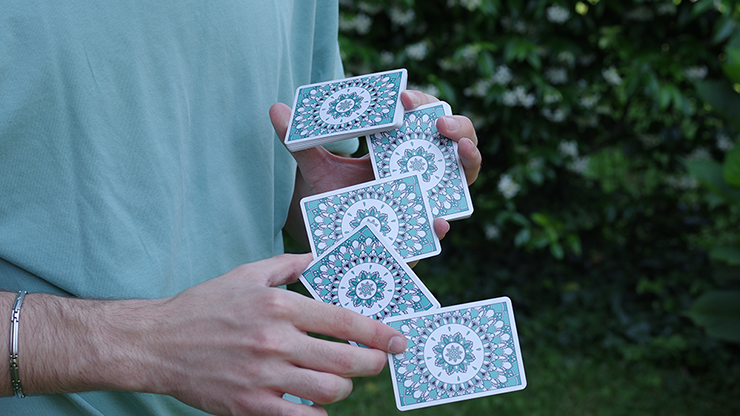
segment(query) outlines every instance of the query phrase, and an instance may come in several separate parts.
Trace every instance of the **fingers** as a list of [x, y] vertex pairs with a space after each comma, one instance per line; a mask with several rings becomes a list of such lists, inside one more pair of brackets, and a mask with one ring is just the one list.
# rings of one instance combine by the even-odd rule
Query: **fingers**
[[471, 120], [464, 116], [454, 115], [452, 116], [442, 116], [437, 121], [436, 127], [441, 134], [455, 141], [459, 141], [464, 138], [468, 139], [477, 147], [478, 141], [475, 129]]
[[[468, 117], [457, 115], [451, 116], [443, 116], [438, 119], [436, 127], [441, 134], [458, 143], [458, 150], [465, 173], [468, 185], [472, 184], [476, 180], [480, 170], [482, 159], [480, 152], [477, 147], [478, 143], [477, 135], [472, 121]], [[401, 99], [406, 111], [411, 110], [421, 105], [429, 104], [439, 101], [437, 98], [419, 91], [407, 90], [401, 93]]]
[[281, 103], [277, 103], [270, 107], [269, 113], [270, 119], [273, 125], [273, 127], [281, 141], [285, 141], [284, 140], [290, 120], [291, 112], [290, 107], [285, 104]]
[[434, 218], [433, 224], [435, 232], [440, 240], [444, 238], [446, 234], [450, 229], [450, 225], [445, 219], [441, 218]]
[[242, 265], [234, 269], [230, 273], [234, 273], [240, 276], [249, 277], [254, 283], [270, 287], [275, 287], [292, 283], [298, 280], [299, 276], [308, 266], [313, 259], [312, 253], [306, 253], [304, 254], [284, 254], [256, 262]]
[[468, 185], [470, 185], [475, 182], [481, 169], [482, 159], [481, 153], [475, 144], [469, 139], [461, 139], [458, 143], [458, 152], [465, 174]]
[[406, 90], [401, 93], [401, 101], [406, 111], [411, 110], [419, 106], [434, 103], [432, 102], [437, 102], [440, 100], [435, 97], [416, 90]]
[[310, 370], [302, 368], [296, 368], [288, 374], [282, 375], [279, 379], [281, 382], [281, 386], [275, 388], [279, 391], [284, 391], [289, 394], [312, 401], [319, 404], [328, 404], [340, 401], [348, 397], [352, 390], [353, 386], [351, 379], [324, 372]]
[[294, 356], [290, 359], [292, 363], [299, 367], [309, 368], [316, 371], [335, 374], [339, 376], [348, 378], [355, 377], [365, 377], [377, 375], [385, 366], [387, 359], [386, 353], [376, 349], [370, 349], [352, 345], [342, 342], [329, 341], [312, 337], [303, 342], [300, 349], [296, 350]]
[[404, 351], [406, 347], [406, 339], [402, 334], [389, 326], [359, 314], [351, 310], [306, 298], [304, 304], [301, 309], [302, 313], [294, 319], [295, 326], [303, 331], [327, 335], [341, 339], [354, 341], [369, 347], [396, 354]]

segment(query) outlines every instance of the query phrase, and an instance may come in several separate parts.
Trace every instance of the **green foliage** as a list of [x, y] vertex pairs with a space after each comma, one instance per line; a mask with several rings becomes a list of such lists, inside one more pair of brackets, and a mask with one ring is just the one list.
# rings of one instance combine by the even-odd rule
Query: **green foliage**
[[409, 70], [410, 86], [448, 101], [456, 113], [467, 115], [475, 122], [484, 163], [477, 181], [471, 188], [476, 212], [471, 218], [453, 224], [440, 256], [421, 262], [415, 270], [444, 305], [503, 295], [512, 297], [524, 343], [548, 348], [557, 346], [586, 355], [610, 355], [633, 363], [645, 360], [694, 372], [719, 371], [739, 377], [735, 345], [711, 339], [686, 316], [697, 316], [695, 300], [706, 292], [732, 287], [738, 264], [720, 260], [735, 256], [734, 247], [740, 247], [740, 210], [722, 197], [740, 201], [737, 164], [721, 162], [740, 158], [740, 146], [735, 146], [740, 128], [740, 30], [740, 4], [730, 0], [584, 1], [556, 0], [345, 0], [341, 2], [340, 42], [348, 75], [405, 67]]

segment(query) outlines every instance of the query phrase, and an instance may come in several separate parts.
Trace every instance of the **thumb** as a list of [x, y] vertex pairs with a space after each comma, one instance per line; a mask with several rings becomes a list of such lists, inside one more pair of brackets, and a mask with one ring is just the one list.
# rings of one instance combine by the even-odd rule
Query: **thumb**
[[[321, 146], [314, 147], [299, 151], [291, 152], [301, 171], [304, 175], [311, 172], [314, 168], [322, 163], [326, 158], [330, 156], [329, 152]], [[274, 129], [282, 143], [284, 144], [285, 137], [289, 126], [291, 114], [291, 109], [286, 104], [280, 103], [273, 104], [268, 112]]]

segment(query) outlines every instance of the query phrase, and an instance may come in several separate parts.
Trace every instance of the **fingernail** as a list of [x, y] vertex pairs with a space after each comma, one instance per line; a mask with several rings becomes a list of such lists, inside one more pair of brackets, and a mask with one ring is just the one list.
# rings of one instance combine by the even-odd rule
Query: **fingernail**
[[407, 343], [406, 339], [398, 336], [394, 336], [389, 342], [388, 347], [388, 351], [393, 354], [397, 354], [401, 353], [405, 351], [407, 346]]
[[440, 119], [444, 124], [445, 122], [445, 127], [448, 132], [454, 132], [458, 130], [460, 126], [459, 122], [455, 119], [451, 117], [441, 117]]

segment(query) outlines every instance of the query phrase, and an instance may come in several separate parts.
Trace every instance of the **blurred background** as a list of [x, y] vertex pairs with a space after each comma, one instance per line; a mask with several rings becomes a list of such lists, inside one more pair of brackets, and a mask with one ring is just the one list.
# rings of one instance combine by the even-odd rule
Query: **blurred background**
[[[529, 386], [523, 391], [410, 412], [419, 415], [740, 415], [740, 105], [740, 2], [723, 0], [564, 1], [538, 0], [342, 0], [339, 39], [348, 76], [404, 67], [409, 71], [409, 88], [422, 90], [448, 102], [455, 113], [469, 116], [475, 123], [484, 160], [480, 177], [471, 188], [475, 211], [471, 218], [453, 223], [440, 256], [422, 261], [414, 270], [444, 306], [501, 296], [512, 298]], [[327, 407], [331, 415], [397, 415], [388, 370], [376, 377], [355, 380], [355, 392], [344, 402]]]

